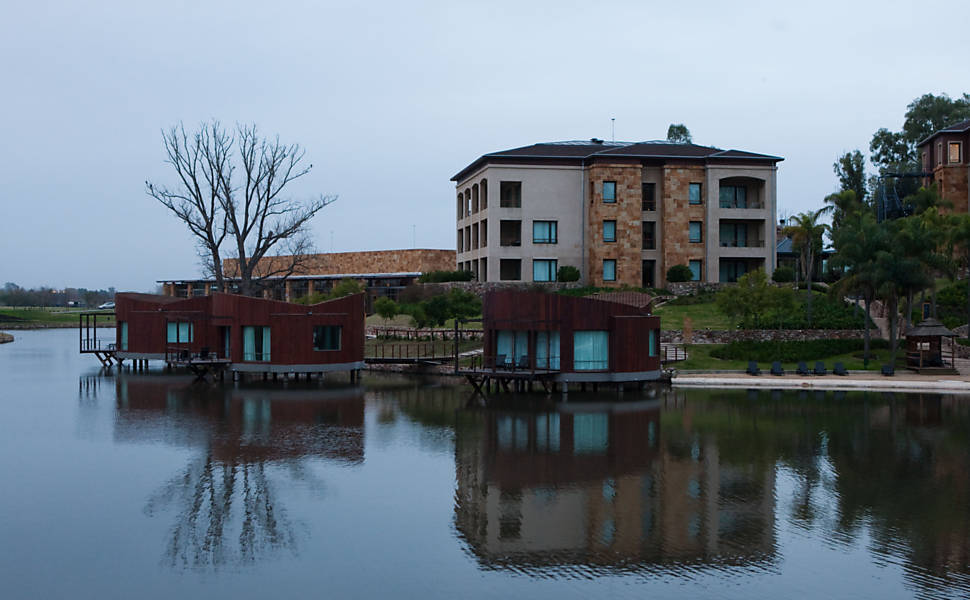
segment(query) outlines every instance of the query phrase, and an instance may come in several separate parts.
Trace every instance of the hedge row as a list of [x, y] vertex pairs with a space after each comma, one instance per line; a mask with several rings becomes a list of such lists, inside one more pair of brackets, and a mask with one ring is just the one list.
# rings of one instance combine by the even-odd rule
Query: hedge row
[[[818, 360], [829, 357], [864, 350], [864, 339], [821, 339], [802, 341], [735, 341], [712, 351], [711, 356], [719, 359], [764, 362], [792, 362]], [[871, 339], [871, 349], [888, 348], [888, 341], [880, 339]]]

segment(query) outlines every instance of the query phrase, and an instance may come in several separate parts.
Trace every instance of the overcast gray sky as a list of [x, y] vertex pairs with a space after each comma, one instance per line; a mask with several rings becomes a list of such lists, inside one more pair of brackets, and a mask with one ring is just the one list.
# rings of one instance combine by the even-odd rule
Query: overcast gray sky
[[170, 182], [159, 131], [180, 121], [191, 127], [206, 119], [249, 122], [304, 147], [315, 169], [290, 190], [296, 195], [337, 194], [340, 198], [313, 221], [317, 248], [339, 251], [411, 247], [413, 223], [418, 247], [454, 248], [454, 188], [449, 178], [481, 154], [536, 142], [610, 136], [610, 117], [616, 117], [616, 140], [662, 139], [670, 122], [685, 122], [697, 143], [784, 156], [779, 175], [779, 212], [784, 215], [818, 207], [837, 184], [830, 165], [839, 153], [856, 148], [866, 151], [871, 134], [879, 127], [900, 128], [906, 104], [925, 92], [957, 95], [970, 90], [968, 74], [970, 3], [960, 2], [704, 2], [367, 2], [43, 2], [6, 3], [0, 29], [0, 123], [4, 139], [0, 149], [0, 283], [151, 290], [156, 279], [197, 276], [199, 268], [192, 241], [183, 226], [144, 193], [144, 180]]

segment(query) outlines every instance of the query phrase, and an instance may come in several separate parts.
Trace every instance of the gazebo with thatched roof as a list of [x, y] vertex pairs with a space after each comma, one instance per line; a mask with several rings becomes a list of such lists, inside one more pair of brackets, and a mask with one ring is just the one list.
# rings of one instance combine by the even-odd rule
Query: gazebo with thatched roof
[[955, 373], [954, 352], [952, 343], [948, 359], [944, 354], [942, 346], [943, 337], [955, 338], [957, 334], [947, 328], [939, 321], [933, 318], [927, 318], [908, 330], [906, 334], [907, 354], [907, 367], [921, 372], [930, 371], [941, 373]]

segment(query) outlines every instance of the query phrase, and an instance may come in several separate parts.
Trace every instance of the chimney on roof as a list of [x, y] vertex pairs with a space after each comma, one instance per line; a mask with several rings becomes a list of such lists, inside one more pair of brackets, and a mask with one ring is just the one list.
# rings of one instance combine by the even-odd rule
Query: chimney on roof
[[594, 144], [603, 144], [604, 142], [604, 140], [597, 138], [596, 139], [595, 137], [590, 139], [590, 142]]

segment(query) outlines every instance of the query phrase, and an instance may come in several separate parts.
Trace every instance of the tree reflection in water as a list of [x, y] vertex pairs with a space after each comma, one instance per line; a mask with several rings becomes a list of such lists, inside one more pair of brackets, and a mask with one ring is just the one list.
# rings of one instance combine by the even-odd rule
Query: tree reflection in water
[[170, 511], [176, 514], [165, 552], [166, 562], [174, 568], [215, 569], [228, 565], [250, 563], [282, 552], [298, 553], [299, 527], [288, 516], [274, 485], [274, 474], [287, 473], [319, 493], [325, 486], [304, 464], [307, 458], [320, 457], [352, 465], [363, 462], [363, 396], [358, 388], [334, 390], [315, 389], [233, 388], [194, 386], [179, 378], [152, 376], [124, 376], [117, 379], [116, 439], [132, 442], [159, 442], [202, 449], [202, 453], [149, 497], [144, 510], [151, 518]]

